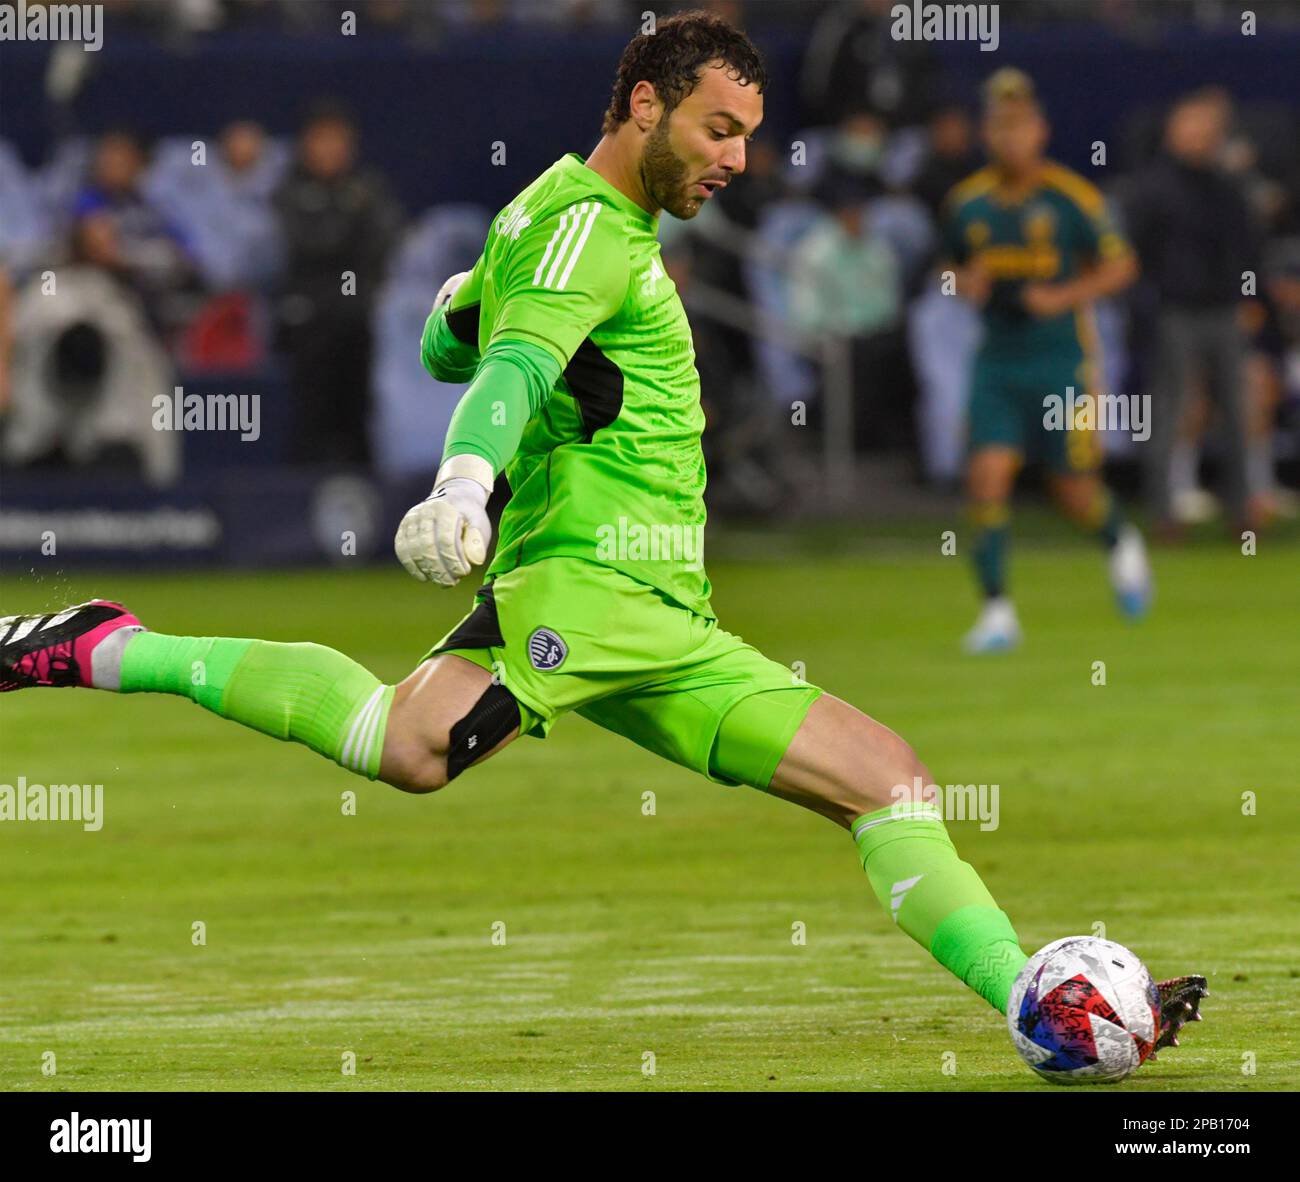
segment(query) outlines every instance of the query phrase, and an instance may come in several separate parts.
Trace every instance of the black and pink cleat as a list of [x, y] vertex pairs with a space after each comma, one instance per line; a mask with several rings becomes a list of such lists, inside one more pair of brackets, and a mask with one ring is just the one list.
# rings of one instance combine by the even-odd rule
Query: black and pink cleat
[[1157, 1051], [1179, 1045], [1179, 1032], [1187, 1022], [1204, 1020], [1199, 1008], [1201, 999], [1209, 995], [1206, 978], [1199, 975], [1189, 975], [1156, 983], [1160, 1001], [1160, 1027], [1154, 1048], [1147, 1058], [1146, 1062], [1155, 1062]]
[[120, 649], [126, 638], [120, 635], [123, 629], [144, 630], [140, 621], [120, 604], [103, 600], [93, 600], [52, 614], [17, 615], [0, 618], [0, 692], [43, 686], [50, 687], [118, 688], [114, 685], [102, 685], [94, 679], [96, 650], [111, 637], [116, 637], [116, 660], [107, 663], [115, 675], [120, 664]]

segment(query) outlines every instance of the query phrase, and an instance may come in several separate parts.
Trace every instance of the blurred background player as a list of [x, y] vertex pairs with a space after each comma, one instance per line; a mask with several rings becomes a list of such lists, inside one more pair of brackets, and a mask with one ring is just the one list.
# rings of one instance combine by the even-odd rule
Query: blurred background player
[[[1235, 103], [1223, 87], [1211, 86], [1180, 96], [1168, 111], [1160, 154], [1133, 178], [1124, 206], [1151, 303], [1157, 307], [1150, 328], [1155, 404], [1152, 446], [1147, 451], [1147, 491], [1157, 527], [1164, 537], [1179, 537], [1183, 527], [1211, 520], [1225, 506], [1233, 532], [1295, 514], [1295, 497], [1277, 484], [1274, 460], [1277, 416], [1283, 402], [1286, 338], [1280, 323], [1276, 290], [1282, 263], [1291, 247], [1287, 237], [1291, 212], [1287, 184], [1266, 174], [1258, 147], [1238, 124]], [[1199, 483], [1203, 444], [1212, 441], [1219, 462], [1221, 497], [1215, 496]], [[1255, 274], [1254, 290], [1249, 290], [1247, 272]]]
[[1246, 334], [1243, 328], [1243, 271], [1259, 271], [1259, 235], [1242, 187], [1221, 162], [1227, 130], [1227, 112], [1220, 94], [1208, 89], [1187, 95], [1174, 104], [1166, 122], [1163, 151], [1135, 180], [1126, 211], [1130, 233], [1141, 260], [1144, 280], [1153, 287], [1160, 303], [1155, 325], [1151, 375], [1153, 399], [1152, 434], [1146, 453], [1147, 496], [1156, 525], [1165, 535], [1176, 532], [1174, 493], [1182, 489], [1184, 502], [1195, 497], [1196, 440], [1207, 423], [1203, 411], [1188, 420], [1188, 396], [1202, 389], [1218, 412], [1223, 454], [1223, 499], [1233, 522], [1247, 523], [1247, 463]]
[[1027, 457], [1039, 458], [1049, 471], [1052, 495], [1069, 518], [1098, 537], [1110, 553], [1110, 577], [1122, 610], [1133, 617], [1147, 610], [1152, 580], [1141, 535], [1128, 523], [1100, 477], [1101, 453], [1097, 433], [1090, 429], [1048, 429], [1048, 398], [1081, 400], [1094, 394], [1099, 375], [1090, 305], [1131, 285], [1138, 271], [1131, 250], [1108, 220], [1103, 197], [1088, 181], [1044, 156], [1050, 130], [1027, 75], [1010, 67], [993, 74], [984, 88], [984, 139], [992, 163], [959, 184], [947, 198], [944, 253], [957, 268], [956, 291], [982, 310], [984, 338], [974, 364], [968, 422], [967, 496], [976, 538], [971, 549], [985, 605], [964, 643], [969, 652], [983, 652], [1016, 647], [1022, 635], [1006, 581], [1010, 501], [1017, 473]]

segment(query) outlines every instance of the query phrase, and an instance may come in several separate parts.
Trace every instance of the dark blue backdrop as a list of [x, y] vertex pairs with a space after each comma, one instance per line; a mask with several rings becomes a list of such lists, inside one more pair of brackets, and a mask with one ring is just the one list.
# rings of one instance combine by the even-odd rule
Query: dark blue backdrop
[[[155, 134], [210, 134], [236, 115], [256, 117], [277, 133], [291, 132], [312, 97], [337, 96], [353, 106], [362, 121], [366, 158], [387, 172], [408, 208], [415, 211], [448, 199], [500, 204], [565, 151], [587, 152], [594, 146], [625, 32], [535, 30], [453, 36], [434, 49], [415, 47], [393, 36], [289, 38], [269, 31], [206, 37], [188, 52], [162, 51], [157, 43], [124, 33], [107, 37], [103, 50], [93, 56], [94, 74], [75, 105], [75, 130], [93, 131], [122, 122]], [[1016, 29], [1003, 20], [1001, 48], [984, 54], [973, 44], [939, 44], [951, 96], [972, 101], [980, 81], [996, 67], [1013, 63], [1030, 71], [1040, 86], [1055, 125], [1053, 155], [1090, 175], [1089, 145], [1099, 138], [1115, 145], [1123, 116], [1157, 106], [1184, 90], [1209, 83], [1225, 84], [1240, 100], [1263, 100], [1300, 110], [1300, 30], [1263, 29], [1256, 37], [1167, 25], [1142, 40], [1122, 39], [1107, 30], [1087, 25]], [[0, 134], [15, 142], [29, 164], [43, 160], [55, 135], [55, 116], [43, 96], [47, 45], [32, 43], [0, 44]], [[803, 124], [796, 85], [804, 38], [797, 30], [757, 31], [775, 80], [767, 98], [767, 125], [784, 143]], [[507, 143], [508, 166], [492, 167], [489, 144], [496, 139]]]

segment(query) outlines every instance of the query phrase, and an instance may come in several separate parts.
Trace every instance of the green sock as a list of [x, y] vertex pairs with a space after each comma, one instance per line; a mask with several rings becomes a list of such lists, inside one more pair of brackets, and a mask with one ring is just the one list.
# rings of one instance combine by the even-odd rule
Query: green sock
[[861, 862], [877, 898], [901, 929], [928, 950], [932, 956], [1003, 1014], [1012, 985], [1026, 959], [1007, 914], [1001, 911], [973, 868], [959, 858], [935, 804], [900, 802], [855, 819], [851, 827]]
[[387, 719], [394, 692], [352, 659], [324, 646], [307, 643], [278, 643], [247, 639], [176, 637], [145, 631], [130, 639], [122, 655], [121, 691], [170, 693], [184, 696], [216, 714], [279, 739], [300, 742], [348, 769], [375, 779], [378, 774]]
[[1004, 503], [975, 505], [971, 511], [971, 517], [976, 529], [972, 556], [978, 580], [986, 598], [1000, 597], [1005, 593], [1007, 553], [1010, 538], [1009, 507]]

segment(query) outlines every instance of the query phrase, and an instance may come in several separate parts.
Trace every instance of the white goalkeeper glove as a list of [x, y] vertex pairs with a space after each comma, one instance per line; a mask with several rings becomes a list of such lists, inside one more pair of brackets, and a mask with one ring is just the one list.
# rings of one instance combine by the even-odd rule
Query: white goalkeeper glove
[[435, 299], [432, 311], [436, 311], [445, 304], [449, 304], [457, 290], [469, 276], [471, 272], [463, 272], [453, 275], [444, 282]]
[[492, 531], [485, 507], [493, 486], [493, 470], [488, 461], [476, 455], [462, 454], [448, 459], [439, 470], [432, 494], [407, 512], [398, 528], [394, 543], [397, 556], [408, 572], [418, 580], [452, 586], [485, 559]]

